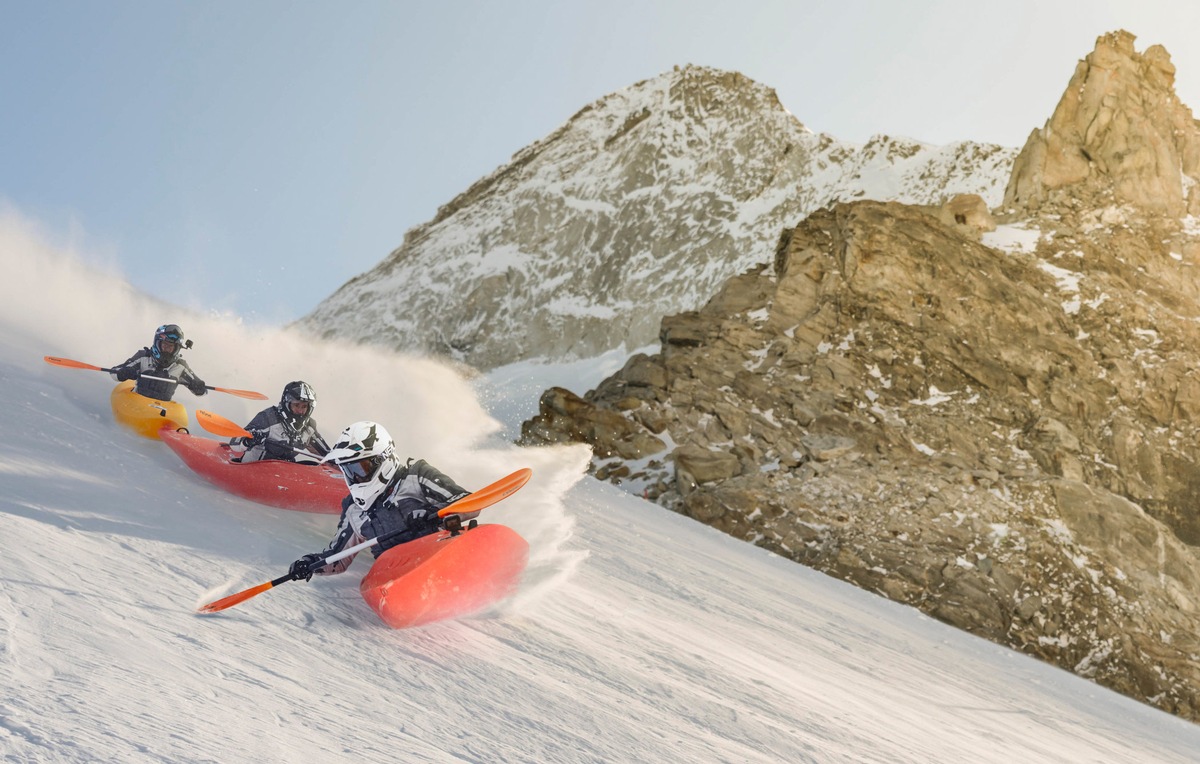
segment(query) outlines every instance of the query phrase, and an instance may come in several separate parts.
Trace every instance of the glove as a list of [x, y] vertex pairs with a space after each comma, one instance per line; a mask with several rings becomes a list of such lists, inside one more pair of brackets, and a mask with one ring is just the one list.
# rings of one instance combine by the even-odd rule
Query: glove
[[324, 561], [321, 555], [317, 554], [308, 554], [297, 560], [292, 563], [288, 572], [291, 580], [300, 580], [309, 581], [316, 570], [324, 567]]
[[442, 519], [441, 524], [444, 529], [452, 533], [456, 533], [462, 530], [463, 525], [461, 516], [457, 514], [451, 514]]
[[425, 528], [430, 532], [437, 530], [441, 524], [439, 516], [435, 510], [418, 509], [412, 512], [409, 518], [410, 527], [416, 529]]
[[115, 375], [118, 381], [127, 381], [135, 379], [138, 377], [138, 372], [136, 369], [129, 367], [124, 367], [115, 370]]
[[259, 444], [266, 440], [267, 432], [266, 430], [250, 430], [250, 437], [243, 437], [241, 440], [241, 444], [246, 447], [249, 448]]
[[187, 384], [189, 389], [195, 396], [200, 396], [204, 395], [208, 392], [207, 387], [203, 380], [198, 379], [194, 379]]

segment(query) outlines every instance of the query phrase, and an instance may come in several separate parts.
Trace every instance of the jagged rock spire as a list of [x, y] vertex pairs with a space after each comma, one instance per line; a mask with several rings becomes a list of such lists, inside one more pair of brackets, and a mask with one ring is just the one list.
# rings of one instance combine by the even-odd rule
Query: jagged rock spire
[[1046, 204], [1073, 199], [1093, 208], [1115, 204], [1130, 204], [1146, 212], [1175, 217], [1200, 212], [1200, 129], [1189, 108], [1178, 100], [1174, 90], [1175, 69], [1165, 48], [1156, 44], [1140, 54], [1134, 50], [1134, 35], [1122, 30], [1099, 36], [1094, 51], [1080, 62], [1058, 106], [1043, 128], [1033, 131], [1016, 162], [1005, 195], [1005, 206], [1032, 211]]

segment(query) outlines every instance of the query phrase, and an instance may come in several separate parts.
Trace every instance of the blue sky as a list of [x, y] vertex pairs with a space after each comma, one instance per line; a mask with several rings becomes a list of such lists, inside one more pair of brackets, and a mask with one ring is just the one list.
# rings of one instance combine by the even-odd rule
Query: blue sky
[[101, 2], [0, 0], [0, 206], [40, 227], [46, 237], [119, 269], [136, 287], [189, 307], [236, 313], [255, 323], [280, 323], [302, 316], [349, 278], [371, 267], [401, 243], [406, 230], [431, 218], [438, 207], [598, 97], [687, 62], [735, 70], [776, 89], [784, 106], [809, 127], [855, 143], [884, 132], [939, 144], [967, 138], [1017, 146], [1050, 115], [1078, 60], [1090, 51], [1098, 34], [1124, 27], [1138, 35], [1137, 49], [1163, 43], [1178, 68], [1177, 91], [1187, 105], [1200, 107], [1200, 4], [1161, 2], [875, 2], [548, 1], [488, 2], [332, 2], [113, 0]]

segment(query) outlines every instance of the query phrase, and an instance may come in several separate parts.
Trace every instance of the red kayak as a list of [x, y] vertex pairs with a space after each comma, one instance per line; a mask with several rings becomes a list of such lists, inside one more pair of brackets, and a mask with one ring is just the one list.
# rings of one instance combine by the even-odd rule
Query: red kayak
[[277, 508], [316, 513], [341, 514], [341, 500], [349, 493], [339, 470], [328, 465], [307, 465], [275, 460], [265, 460], [244, 464], [230, 461], [233, 454], [228, 444], [212, 439], [192, 436], [186, 432], [164, 427], [159, 433], [162, 440], [196, 473], [217, 487], [244, 498]]
[[360, 583], [360, 594], [385, 623], [394, 628], [401, 629], [468, 615], [499, 601], [515, 591], [528, 561], [529, 545], [518, 533], [503, 525], [486, 524], [455, 534], [441, 533], [431, 534], [389, 549], [378, 558]]

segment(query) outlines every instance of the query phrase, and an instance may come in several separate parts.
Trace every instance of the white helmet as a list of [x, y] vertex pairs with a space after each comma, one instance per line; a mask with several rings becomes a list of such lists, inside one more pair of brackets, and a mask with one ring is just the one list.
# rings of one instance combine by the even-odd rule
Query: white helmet
[[343, 431], [322, 462], [333, 462], [341, 468], [353, 499], [359, 506], [369, 507], [384, 492], [399, 469], [399, 461], [395, 453], [394, 441], [384, 427], [373, 422], [363, 421], [352, 424]]

